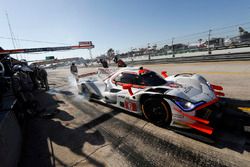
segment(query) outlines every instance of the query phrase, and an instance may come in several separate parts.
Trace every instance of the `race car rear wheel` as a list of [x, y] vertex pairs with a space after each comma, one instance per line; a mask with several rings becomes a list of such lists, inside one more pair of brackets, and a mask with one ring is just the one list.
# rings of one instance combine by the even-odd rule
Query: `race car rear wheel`
[[163, 99], [159, 98], [150, 98], [146, 100], [145, 100], [142, 105], [142, 110], [143, 114], [146, 118], [146, 119], [155, 124], [159, 126], [165, 125], [169, 125], [171, 123], [172, 115], [170, 109], [170, 108], [166, 102]]

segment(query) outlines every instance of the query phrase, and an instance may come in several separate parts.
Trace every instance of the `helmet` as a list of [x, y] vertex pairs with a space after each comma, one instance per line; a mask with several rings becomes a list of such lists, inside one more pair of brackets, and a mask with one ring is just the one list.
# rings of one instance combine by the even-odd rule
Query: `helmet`
[[14, 65], [12, 69], [14, 72], [21, 71], [22, 66], [20, 65]]
[[73, 65], [75, 65], [74, 61], [72, 64]]

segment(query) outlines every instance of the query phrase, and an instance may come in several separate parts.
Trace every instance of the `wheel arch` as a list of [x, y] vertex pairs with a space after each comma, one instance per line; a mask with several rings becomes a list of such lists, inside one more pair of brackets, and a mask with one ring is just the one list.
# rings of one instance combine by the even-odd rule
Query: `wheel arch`
[[[164, 99], [164, 95], [163, 97], [161, 94], [142, 94], [139, 99], [140, 104], [143, 104], [144, 101], [149, 98], [159, 98]], [[167, 101], [165, 99], [164, 102], [168, 105], [169, 109], [171, 109]]]
[[141, 95], [141, 96], [139, 100], [140, 102], [141, 109], [142, 111], [142, 106], [145, 101], [149, 98], [153, 98], [162, 99], [164, 103], [169, 111], [171, 115], [171, 121], [169, 123], [172, 121], [172, 115], [173, 115], [170, 105], [164, 98], [161, 94], [145, 94]]
[[139, 100], [141, 105], [142, 104], [143, 104], [145, 100], [149, 98], [154, 98], [152, 97], [157, 98], [164, 98], [159, 94], [150, 94], [146, 93], [148, 94], [143, 94], [141, 95]]

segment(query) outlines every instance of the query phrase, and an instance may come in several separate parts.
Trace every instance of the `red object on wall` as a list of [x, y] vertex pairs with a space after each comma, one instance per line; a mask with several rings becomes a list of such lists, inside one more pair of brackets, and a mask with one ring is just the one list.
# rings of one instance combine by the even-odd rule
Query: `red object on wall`
[[162, 71], [161, 74], [164, 78], [167, 78], [168, 76], [166, 71]]

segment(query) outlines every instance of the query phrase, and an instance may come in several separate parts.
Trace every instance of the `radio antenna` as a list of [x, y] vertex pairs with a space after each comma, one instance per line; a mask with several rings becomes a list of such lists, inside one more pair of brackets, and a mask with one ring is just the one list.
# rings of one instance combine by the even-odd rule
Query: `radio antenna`
[[[16, 49], [15, 38], [14, 33], [13, 33], [11, 25], [9, 19], [8, 14], [6, 11], [6, 16], [8, 23], [8, 25], [11, 37], [12, 41], [12, 42], [14, 49]], [[18, 58], [18, 56], [16, 55], [17, 60]]]

